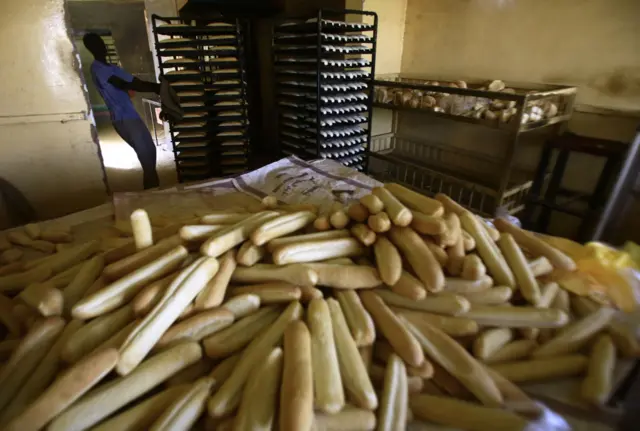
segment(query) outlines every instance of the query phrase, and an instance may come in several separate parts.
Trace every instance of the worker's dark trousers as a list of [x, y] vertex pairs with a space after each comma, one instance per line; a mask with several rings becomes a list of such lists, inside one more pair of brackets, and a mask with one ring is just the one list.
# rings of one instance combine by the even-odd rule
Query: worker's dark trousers
[[124, 141], [128, 143], [135, 151], [143, 169], [143, 179], [144, 189], [154, 188], [159, 186], [159, 180], [156, 168], [156, 150], [154, 142], [148, 129], [143, 121], [139, 118], [135, 119], [129, 119], [117, 121], [113, 121], [113, 125], [116, 131]]

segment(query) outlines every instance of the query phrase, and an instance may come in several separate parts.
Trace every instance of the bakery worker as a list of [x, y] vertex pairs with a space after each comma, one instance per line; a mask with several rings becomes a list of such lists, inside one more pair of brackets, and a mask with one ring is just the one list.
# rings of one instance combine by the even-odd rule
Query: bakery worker
[[107, 48], [100, 36], [94, 33], [86, 33], [83, 38], [84, 45], [91, 52], [95, 59], [90, 68], [93, 80], [100, 94], [104, 100], [110, 112], [112, 124], [120, 137], [132, 147], [136, 153], [143, 170], [143, 184], [145, 189], [153, 188], [159, 186], [159, 181], [156, 169], [156, 148], [149, 130], [135, 109], [129, 95], [129, 91], [160, 93], [160, 84], [140, 80], [119, 67], [107, 62]]

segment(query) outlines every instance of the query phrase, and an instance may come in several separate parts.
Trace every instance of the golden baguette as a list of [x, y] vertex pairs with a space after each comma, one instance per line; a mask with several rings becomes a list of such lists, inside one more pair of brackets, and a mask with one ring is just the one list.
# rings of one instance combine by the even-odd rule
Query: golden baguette
[[471, 400], [475, 401], [476, 397], [456, 378], [445, 369], [435, 362], [433, 365], [434, 371], [433, 377], [431, 379], [438, 389], [441, 394], [451, 396], [463, 400]]
[[[519, 289], [523, 297], [530, 303], [535, 306], [539, 306], [541, 293], [539, 287], [522, 251], [514, 239], [513, 236], [507, 233], [502, 233], [497, 243], [504, 257], [512, 271]], [[515, 287], [510, 284], [509, 287]]]
[[332, 230], [324, 232], [319, 232], [275, 238], [270, 241], [265, 245], [268, 252], [272, 253], [279, 247], [286, 245], [298, 243], [302, 242], [346, 238], [350, 237], [349, 231], [345, 229], [338, 230]]
[[263, 259], [266, 254], [266, 249], [262, 246], [258, 246], [254, 244], [250, 241], [245, 241], [238, 250], [236, 258], [238, 264], [245, 266], [252, 266], [259, 262]]
[[369, 216], [367, 220], [367, 225], [373, 232], [377, 234], [387, 232], [391, 228], [392, 224], [391, 220], [386, 212], [381, 212], [376, 214]]
[[[507, 303], [511, 298], [513, 293], [512, 289], [506, 286], [496, 286], [488, 289], [475, 292], [459, 293], [455, 294], [466, 299], [472, 304], [485, 305], [498, 305]], [[444, 292], [439, 295], [452, 295], [448, 292]]]
[[223, 301], [231, 278], [236, 268], [236, 256], [234, 250], [229, 250], [220, 257], [219, 262], [219, 268], [216, 274], [208, 281], [206, 285], [197, 295], [194, 302], [194, 308], [197, 310], [202, 310], [219, 306]]
[[[374, 356], [383, 363], [387, 363], [392, 355], [396, 354], [392, 346], [386, 340], [380, 340], [375, 343]], [[433, 375], [433, 366], [429, 360], [425, 359], [425, 361], [418, 367], [407, 366], [406, 371], [409, 376], [413, 376], [425, 379], [430, 379]]]
[[348, 406], [343, 410], [335, 414], [329, 414], [317, 412], [315, 415], [313, 429], [315, 431], [350, 431], [354, 430], [373, 431], [376, 425], [376, 418], [375, 413], [370, 410]]
[[237, 267], [232, 276], [231, 281], [244, 284], [259, 283], [275, 281], [287, 282], [296, 285], [316, 285], [318, 282], [318, 275], [310, 266], [301, 264], [296, 264], [280, 266], [268, 264], [257, 264], [251, 267]]
[[232, 297], [237, 295], [250, 294], [258, 295], [262, 304], [268, 304], [287, 303], [293, 301], [298, 301], [301, 299], [302, 295], [301, 289], [288, 283], [278, 282], [267, 283], [231, 288], [228, 294]]
[[213, 225], [219, 224], [224, 225], [234, 224], [243, 221], [251, 215], [250, 213], [240, 212], [220, 212], [216, 213], [212, 213], [205, 215], [200, 218], [200, 222], [204, 224]]
[[323, 299], [324, 295], [322, 291], [312, 286], [297, 286], [301, 293], [300, 301], [305, 304], [306, 304], [313, 299]]
[[19, 339], [6, 339], [0, 342], [0, 360], [4, 363], [11, 355], [13, 351], [16, 348], [20, 341]]
[[18, 273], [24, 270], [24, 265], [26, 265], [22, 262], [12, 262], [14, 263], [7, 264], [3, 266], [0, 266], [0, 276], [3, 276]]
[[63, 309], [63, 293], [57, 289], [49, 282], [45, 282], [43, 283], [36, 283], [30, 285], [17, 296], [28, 305], [37, 311], [40, 315], [45, 317], [62, 315]]
[[427, 356], [437, 363], [458, 380], [486, 406], [499, 406], [502, 402], [502, 397], [495, 384], [482, 365], [454, 340], [443, 332], [425, 322], [418, 328], [410, 323], [407, 319], [401, 316], [401, 319], [422, 346]]
[[524, 430], [528, 425], [527, 419], [505, 410], [498, 408], [487, 407], [449, 397], [442, 397], [423, 394], [410, 398], [410, 405], [414, 415], [420, 419], [449, 427], [471, 431]]
[[335, 296], [340, 305], [349, 328], [355, 342], [357, 346], [367, 346], [373, 344], [376, 336], [375, 328], [373, 320], [362, 304], [361, 300], [353, 290], [335, 291]]
[[413, 217], [411, 224], [411, 226], [415, 231], [425, 235], [439, 235], [443, 234], [446, 230], [446, 225], [445, 220], [441, 217], [436, 217], [424, 214], [420, 212], [412, 211]]
[[[126, 242], [102, 253], [106, 263], [109, 264], [122, 260], [136, 253], [137, 251], [133, 239], [129, 240], [125, 239]], [[177, 234], [184, 223], [180, 223], [167, 226], [163, 228], [154, 231], [154, 240], [157, 244], [162, 240], [168, 238]], [[84, 258], [77, 260], [79, 261], [84, 259]]]
[[295, 431], [310, 430], [313, 419], [313, 382], [311, 341], [309, 331], [303, 321], [294, 321], [289, 324], [284, 333], [284, 340], [283, 345], [284, 355], [282, 379], [279, 408], [279, 428], [283, 431]]
[[[446, 268], [448, 273], [453, 276], [458, 276], [461, 274], [464, 264], [465, 255], [464, 240], [461, 234], [457, 242], [452, 246], [446, 249], [447, 255], [447, 264]], [[446, 280], [445, 285], [446, 287]]]
[[242, 354], [238, 353], [231, 356], [229, 356], [214, 367], [209, 375], [211, 377], [215, 380], [214, 387], [213, 391], [220, 387], [229, 377], [233, 371], [240, 360], [241, 355]]
[[608, 399], [611, 393], [613, 385], [613, 375], [616, 363], [616, 350], [613, 342], [610, 336], [605, 334], [598, 337], [592, 347], [586, 375], [582, 383], [581, 390], [581, 395], [584, 400], [593, 405], [598, 406], [604, 405]]
[[21, 324], [14, 314], [13, 311], [15, 304], [13, 300], [4, 295], [0, 294], [0, 322], [5, 326], [12, 338], [16, 338], [20, 336], [22, 331], [21, 328]]
[[473, 237], [467, 232], [463, 230], [462, 229], [461, 235], [463, 240], [463, 244], [465, 252], [469, 252], [473, 251], [476, 247], [476, 243]]
[[378, 196], [371, 194], [363, 196], [358, 202], [363, 205], [368, 211], [370, 215], [374, 215], [380, 213], [384, 208], [384, 204]]
[[49, 317], [35, 323], [13, 351], [9, 359], [3, 367], [0, 373], [0, 411], [2, 411], [12, 400], [53, 345], [58, 337], [62, 333], [65, 324], [64, 320], [58, 317]]
[[183, 240], [187, 242], [201, 242], [205, 240], [214, 234], [214, 233], [226, 228], [228, 226], [222, 224], [216, 225], [186, 225], [180, 228], [179, 233], [179, 237]]
[[52, 282], [55, 288], [61, 289], [65, 288], [70, 283], [71, 283], [76, 276], [78, 274], [84, 263], [84, 262], [77, 264], [70, 268], [66, 269], [66, 270], [55, 275], [46, 281]]
[[549, 274], [553, 271], [553, 267], [550, 261], [544, 256], [539, 257], [534, 259], [528, 262], [528, 265], [534, 277], [540, 277]]
[[419, 343], [377, 294], [371, 291], [363, 291], [360, 295], [363, 304], [372, 317], [376, 325], [392, 346], [397, 354], [409, 365], [415, 367], [420, 367], [425, 360], [424, 353]]
[[615, 312], [614, 309], [602, 307], [579, 320], [573, 322], [564, 328], [553, 338], [536, 349], [531, 355], [535, 358], [539, 358], [569, 354], [577, 351], [585, 345], [591, 338], [596, 333], [608, 325]]
[[187, 385], [176, 386], [170, 387], [155, 395], [146, 399], [103, 422], [91, 429], [93, 431], [109, 431], [113, 430], [128, 431], [145, 430], [149, 428], [152, 424], [166, 409], [175, 399], [187, 390]]
[[46, 266], [41, 266], [22, 272], [5, 275], [0, 277], [0, 292], [14, 292], [22, 289], [33, 283], [43, 282], [51, 277], [52, 273], [52, 269]]
[[472, 350], [475, 357], [484, 361], [495, 353], [513, 339], [513, 331], [508, 328], [495, 328], [486, 330], [479, 335], [474, 341]]
[[[385, 368], [378, 364], [372, 364], [369, 371], [371, 380], [376, 388], [382, 389], [384, 385], [385, 372]], [[409, 394], [416, 394], [421, 393], [424, 387], [424, 381], [429, 381], [415, 376], [407, 376], [407, 382], [408, 390]]]
[[346, 213], [342, 205], [335, 203], [329, 215], [329, 221], [331, 225], [334, 229], [343, 229], [349, 224], [350, 218]]
[[500, 363], [491, 365], [492, 369], [497, 372], [510, 381], [517, 383], [523, 383], [556, 379], [580, 375], [586, 370], [588, 362], [588, 357], [581, 355], [569, 355], [565, 356], [558, 356], [547, 358]]
[[372, 364], [373, 360], [373, 345], [367, 345], [369, 346], [364, 346], [358, 347], [358, 350], [365, 366], [367, 370], [369, 370]]
[[526, 339], [511, 341], [495, 350], [482, 360], [488, 364], [492, 364], [501, 362], [514, 361], [528, 358], [533, 351], [538, 347], [537, 341]]
[[445, 194], [441, 193], [437, 193], [434, 197], [436, 201], [440, 203], [446, 213], [453, 213], [459, 216], [459, 217], [469, 212], [461, 205]]
[[261, 224], [252, 232], [250, 237], [252, 242], [257, 246], [261, 246], [276, 238], [281, 237], [299, 230], [303, 228], [310, 223], [312, 223], [316, 217], [315, 213], [308, 211], [301, 211], [293, 213], [281, 215], [272, 219], [268, 220]]
[[488, 373], [494, 381], [504, 398], [504, 406], [506, 409], [523, 416], [534, 420], [538, 420], [544, 412], [544, 408], [538, 403], [532, 399], [521, 389], [513, 383], [489, 367], [485, 367]]
[[536, 257], [543, 256], [547, 258], [555, 268], [561, 269], [565, 271], [573, 271], [577, 268], [575, 262], [568, 256], [559, 250], [537, 237], [532, 233], [519, 228], [504, 219], [498, 218], [494, 220], [494, 224], [498, 230], [511, 234], [517, 243], [525, 248]]
[[107, 340], [130, 323], [134, 318], [132, 307], [127, 305], [117, 310], [92, 320], [77, 330], [73, 337], [69, 338], [66, 343], [62, 348], [60, 354], [61, 358], [68, 364], [73, 364]]
[[276, 413], [276, 407], [282, 374], [283, 362], [283, 353], [281, 347], [275, 347], [267, 356], [263, 362], [257, 365], [255, 369], [251, 371], [244, 388], [240, 405], [233, 424], [236, 431], [252, 430], [259, 431], [271, 431]]
[[95, 256], [83, 264], [78, 272], [68, 286], [65, 287], [63, 291], [64, 301], [64, 309], [65, 315], [70, 313], [72, 308], [77, 302], [83, 298], [86, 292], [101, 274], [105, 264], [103, 256]]
[[315, 299], [310, 302], [307, 312], [307, 317], [311, 338], [311, 351], [313, 359], [313, 374], [314, 402], [315, 408], [326, 413], [337, 413], [343, 408], [345, 400], [332, 326], [330, 313], [327, 303], [322, 299]]
[[[8, 424], [5, 429], [18, 431], [37, 430], [42, 428], [50, 421], [66, 409], [96, 384], [113, 369], [117, 361], [118, 355], [116, 349], [107, 349], [84, 358], [63, 374], [25, 410]], [[49, 429], [55, 429], [53, 423]]]
[[213, 365], [213, 361], [206, 357], [200, 358], [200, 360], [185, 368], [168, 379], [164, 384], [168, 387], [173, 387], [192, 383], [199, 378], [209, 374], [211, 372]]
[[456, 295], [438, 296], [428, 296], [420, 300], [413, 300], [397, 294], [386, 289], [376, 289], [375, 291], [382, 300], [389, 305], [414, 310], [443, 314], [456, 315], [466, 313], [470, 308], [470, 303], [465, 298]]
[[436, 327], [448, 335], [458, 337], [472, 335], [476, 334], [480, 328], [476, 322], [465, 317], [454, 317], [435, 314], [419, 311], [412, 311], [407, 309], [392, 306], [391, 308], [395, 313], [403, 316], [413, 324], [419, 328], [424, 321]]
[[486, 268], [481, 259], [475, 254], [469, 254], [464, 257], [461, 274], [462, 279], [473, 280], [479, 280], [486, 276]]
[[422, 237], [424, 242], [440, 265], [444, 268], [446, 268], [448, 264], [448, 254], [442, 246], [436, 244], [434, 241], [427, 237]]
[[280, 313], [280, 310], [273, 306], [271, 307], [265, 307], [250, 315], [237, 321], [230, 326], [204, 339], [203, 344], [204, 350], [208, 357], [215, 358], [222, 358], [239, 351], [247, 345], [266, 327], [274, 322]]
[[15, 262], [21, 260], [24, 255], [23, 249], [13, 248], [0, 253], [0, 264], [10, 264]]
[[555, 308], [563, 311], [567, 313], [571, 313], [571, 305], [569, 293], [566, 289], [559, 289], [558, 290], [550, 306], [551, 308]]
[[[99, 251], [100, 243], [97, 241], [93, 240], [56, 254], [42, 261], [34, 261], [33, 268], [47, 268], [54, 274], [58, 274], [85, 260]], [[25, 265], [25, 269], [31, 269], [30, 262], [26, 262]]]
[[439, 235], [440, 240], [438, 244], [444, 247], [450, 247], [454, 245], [458, 240], [461, 234], [461, 227], [460, 220], [458, 215], [452, 212], [445, 214], [444, 218], [446, 226], [445, 232]]
[[329, 287], [336, 289], [365, 289], [380, 286], [382, 283], [378, 270], [370, 266], [345, 264], [317, 263], [311, 263], [306, 265], [312, 269], [317, 276], [317, 284], [322, 286]]
[[130, 302], [136, 316], [143, 316], [150, 312], [156, 304], [160, 301], [166, 290], [179, 274], [179, 272], [177, 271], [161, 279], [153, 282], [140, 289], [139, 293]]
[[301, 263], [312, 262], [341, 257], [349, 257], [365, 255], [366, 249], [356, 238], [339, 238], [337, 239], [322, 240], [288, 244], [277, 248], [272, 255], [273, 262], [278, 265], [282, 265], [294, 263]]
[[132, 371], [146, 356], [168, 328], [174, 323], [183, 311], [194, 299], [218, 270], [219, 265], [215, 258], [202, 257], [187, 268], [183, 272], [174, 282], [167, 290], [165, 295], [149, 314], [145, 317], [124, 342], [120, 350], [120, 356], [116, 370], [120, 375], [125, 375]]
[[569, 318], [567, 314], [559, 310], [551, 309], [540, 309], [533, 307], [507, 306], [502, 306], [480, 305], [472, 304], [465, 317], [475, 321], [479, 324], [485, 326], [495, 326], [515, 328], [556, 328], [564, 326], [569, 322]]
[[248, 376], [249, 371], [262, 361], [275, 345], [279, 343], [282, 338], [285, 329], [291, 321], [297, 320], [302, 316], [303, 310], [299, 302], [292, 302], [271, 326], [263, 331], [260, 336], [252, 340], [243, 352], [240, 359], [228, 378], [209, 400], [208, 405], [209, 414], [214, 417], [222, 417], [226, 416], [236, 409], [239, 404], [242, 389]]
[[445, 277], [445, 285], [444, 290], [448, 292], [455, 293], [462, 293], [482, 291], [488, 289], [493, 286], [493, 280], [490, 276], [486, 276], [478, 280], [468, 280], [460, 278], [450, 277]]
[[416, 300], [424, 299], [426, 296], [426, 290], [421, 282], [408, 272], [403, 270], [398, 281], [395, 284], [388, 286], [391, 291], [401, 296]]
[[137, 398], [145, 394], [174, 374], [199, 360], [202, 355], [201, 347], [195, 342], [179, 344], [157, 354], [145, 361], [127, 376], [119, 377], [106, 384], [98, 387], [68, 408], [51, 422], [48, 429], [52, 431], [73, 430], [81, 430], [86, 429], [94, 425]]
[[136, 293], [137, 289], [146, 284], [170, 273], [177, 269], [188, 254], [187, 249], [182, 246], [178, 246], [159, 258], [123, 277], [91, 295], [82, 299], [73, 306], [72, 311], [72, 316], [82, 320], [92, 318], [116, 309], [130, 300]]
[[106, 287], [108, 283], [107, 279], [103, 276], [99, 276], [84, 293], [83, 298], [85, 298], [91, 295], [97, 291]]
[[110, 280], [118, 280], [134, 271], [147, 265], [155, 261], [182, 244], [182, 239], [176, 235], [162, 240], [152, 246], [139, 251], [134, 254], [115, 262], [109, 264], [104, 268], [103, 275]]
[[402, 372], [399, 374], [398, 389], [397, 394], [393, 403], [393, 409], [395, 413], [395, 417], [391, 427], [392, 430], [406, 430], [408, 421], [413, 422], [413, 416], [409, 408], [409, 398], [408, 377], [407, 372]]
[[466, 213], [460, 216], [460, 220], [463, 228], [473, 237], [476, 242], [477, 251], [494, 279], [499, 284], [514, 288], [516, 284], [513, 272], [505, 260], [505, 258], [495, 244], [488, 235], [485, 228], [477, 218], [476, 216], [470, 213]]
[[274, 211], [263, 211], [252, 215], [235, 224], [229, 226], [216, 232], [201, 245], [200, 252], [204, 255], [212, 257], [217, 257], [247, 240], [248, 240], [253, 231], [266, 222], [279, 216], [279, 213]]
[[330, 230], [331, 226], [328, 215], [320, 215], [314, 220], [313, 225], [314, 229], [320, 232], [317, 233], [323, 233]]
[[434, 292], [442, 290], [444, 286], [444, 275], [441, 267], [428, 247], [415, 231], [409, 228], [397, 227], [393, 227], [390, 232], [389, 236], [392, 242], [398, 247], [410, 264], [416, 274], [427, 290]]
[[153, 233], [151, 223], [147, 212], [143, 209], [136, 209], [130, 214], [130, 219], [134, 242], [137, 250], [142, 250], [153, 245]]
[[372, 194], [378, 197], [383, 203], [385, 211], [394, 225], [401, 226], [408, 226], [413, 219], [412, 212], [406, 207], [387, 189], [383, 187], [376, 187], [372, 189]]
[[341, 374], [343, 378], [343, 384], [346, 392], [357, 406], [363, 408], [370, 410], [376, 409], [378, 405], [378, 400], [366, 368], [348, 328], [342, 311], [337, 301], [333, 299], [328, 299], [327, 302], [330, 312], [333, 331]]
[[151, 431], [168, 431], [180, 429], [192, 429], [194, 425], [205, 409], [208, 396], [214, 382], [212, 378], [208, 377], [202, 377], [194, 383], [183, 393], [178, 395], [167, 407], [157, 420], [153, 422], [149, 429]]
[[548, 282], [550, 283], [540, 284], [540, 298], [537, 305], [540, 308], [549, 308], [556, 296], [560, 289], [558, 284], [554, 282]]
[[170, 327], [161, 337], [154, 348], [159, 348], [173, 344], [180, 340], [184, 341], [188, 340], [193, 341], [198, 341], [230, 326], [234, 320], [234, 314], [223, 308], [206, 310], [189, 317]]
[[442, 204], [436, 200], [428, 197], [395, 183], [386, 183], [385, 188], [391, 192], [397, 199], [405, 205], [413, 210], [418, 211], [426, 215], [438, 217], [442, 216], [444, 213], [444, 208]]
[[239, 295], [229, 299], [222, 304], [221, 307], [231, 312], [234, 316], [235, 320], [248, 316], [258, 310], [261, 304], [259, 296], [252, 294], [245, 294], [243, 295]]
[[362, 244], [366, 246], [370, 246], [375, 243], [377, 238], [376, 233], [372, 230], [366, 225], [362, 223], [357, 223], [351, 227], [350, 231], [352, 235], [358, 239]]
[[402, 259], [398, 250], [385, 236], [379, 236], [374, 244], [374, 252], [376, 260], [376, 263], [380, 277], [387, 285], [393, 285], [399, 281], [402, 273]]
[[369, 215], [369, 210], [363, 205], [359, 202], [355, 202], [347, 207], [347, 215], [353, 220], [358, 223], [365, 223]]
[[377, 429], [381, 431], [394, 431], [394, 426], [396, 422], [395, 400], [400, 396], [401, 374], [406, 376], [406, 372], [404, 363], [397, 355], [392, 354], [386, 364], [383, 387], [378, 414]]

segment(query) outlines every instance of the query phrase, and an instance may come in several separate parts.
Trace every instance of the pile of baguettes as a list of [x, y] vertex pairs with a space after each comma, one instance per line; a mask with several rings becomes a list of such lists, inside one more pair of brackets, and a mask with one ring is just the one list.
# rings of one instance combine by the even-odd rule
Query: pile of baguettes
[[598, 406], [608, 398], [617, 355], [636, 356], [640, 351], [634, 333], [613, 319], [615, 311], [582, 297], [575, 297], [545, 278], [553, 271], [575, 271], [575, 262], [537, 237], [499, 219], [494, 228], [444, 195], [431, 199], [395, 184], [387, 184], [345, 208], [336, 205], [325, 215], [308, 205], [279, 206], [273, 197], [266, 197], [259, 208], [221, 211], [204, 216], [197, 223], [153, 232], [146, 212], [137, 209], [131, 216], [133, 239], [124, 245], [100, 254], [98, 242], [88, 242], [21, 265], [19, 271], [0, 276], [0, 320], [5, 326], [0, 377], [0, 428], [4, 430], [149, 430], [217, 429], [348, 430], [402, 430], [412, 418], [470, 430], [521, 430], [540, 416], [540, 409], [516, 384], [582, 375], [582, 398]]

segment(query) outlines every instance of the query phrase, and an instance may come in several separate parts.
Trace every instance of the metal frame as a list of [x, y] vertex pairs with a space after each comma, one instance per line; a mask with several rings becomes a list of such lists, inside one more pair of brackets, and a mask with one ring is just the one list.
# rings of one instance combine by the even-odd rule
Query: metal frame
[[[454, 94], [457, 95], [509, 101], [514, 101], [517, 112], [508, 123], [490, 122], [469, 117], [424, 109], [374, 102], [374, 107], [392, 110], [392, 134], [397, 135], [399, 112], [405, 111], [418, 112], [423, 114], [456, 122], [462, 122], [495, 129], [509, 134], [510, 138], [504, 157], [495, 162], [500, 165], [501, 178], [498, 184], [491, 188], [492, 192], [486, 195], [495, 197], [495, 204], [492, 210], [471, 206], [472, 208], [491, 216], [501, 207], [513, 214], [523, 209], [526, 193], [531, 187], [533, 181], [527, 180], [519, 184], [512, 184], [513, 165], [521, 134], [547, 127], [555, 127], [555, 133], [560, 133], [565, 127], [572, 113], [576, 92], [576, 87], [533, 84], [506, 83], [509, 88], [525, 90], [515, 94], [481, 90], [476, 88], [458, 88], [422, 83], [433, 79], [390, 75], [394, 79], [414, 80], [415, 82], [398, 82], [387, 79], [376, 79], [373, 85], [378, 86]], [[556, 116], [533, 123], [521, 124], [523, 115], [530, 102], [552, 97], [562, 97], [564, 105], [562, 111]], [[473, 197], [473, 182], [462, 180]], [[369, 158], [380, 157], [375, 151], [369, 151]], [[471, 86], [480, 87], [482, 82], [470, 82]], [[421, 190], [436, 193], [444, 190]], [[435, 170], [425, 167], [435, 175]], [[514, 198], [520, 199], [524, 202], [515, 202]], [[449, 82], [454, 80], [449, 79], [441, 80]], [[386, 161], [391, 160], [387, 154]], [[400, 159], [396, 163], [404, 163]], [[373, 136], [374, 141], [379, 136]]]

